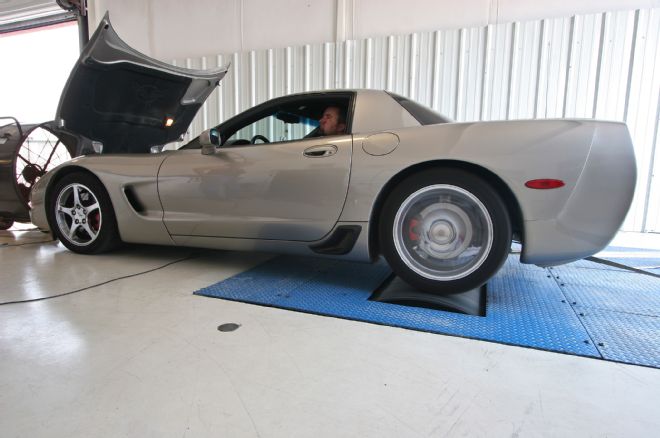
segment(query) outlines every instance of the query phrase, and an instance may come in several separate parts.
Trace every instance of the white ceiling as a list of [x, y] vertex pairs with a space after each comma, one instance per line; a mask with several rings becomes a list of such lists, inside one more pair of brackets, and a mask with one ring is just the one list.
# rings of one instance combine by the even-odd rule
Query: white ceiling
[[55, 0], [0, 0], [0, 25], [14, 22], [43, 17], [64, 12], [56, 3]]

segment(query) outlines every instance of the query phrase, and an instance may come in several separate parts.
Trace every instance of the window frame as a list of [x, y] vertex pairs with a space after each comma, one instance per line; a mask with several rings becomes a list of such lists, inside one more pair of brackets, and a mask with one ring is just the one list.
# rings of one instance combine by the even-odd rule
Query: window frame
[[[249, 146], [246, 144], [225, 145], [226, 141], [238, 131], [266, 117], [275, 113], [277, 108], [293, 104], [297, 102], [313, 102], [334, 101], [345, 99], [347, 103], [346, 108], [346, 131], [344, 135], [350, 135], [352, 132], [354, 109], [357, 93], [354, 91], [333, 91], [331, 92], [315, 92], [285, 96], [269, 100], [228, 119], [214, 127], [220, 134], [220, 148], [228, 148]], [[249, 144], [255, 146], [259, 146], [273, 144], [290, 143], [308, 140], [315, 137], [304, 138], [282, 141], [275, 141], [268, 143], [261, 143]], [[179, 149], [196, 149], [201, 148], [198, 136]]]

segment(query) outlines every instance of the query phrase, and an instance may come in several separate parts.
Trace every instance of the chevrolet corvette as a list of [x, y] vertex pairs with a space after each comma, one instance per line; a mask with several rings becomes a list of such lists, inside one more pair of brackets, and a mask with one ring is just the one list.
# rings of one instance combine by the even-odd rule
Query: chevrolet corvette
[[[624, 123], [589, 120], [530, 120], [457, 123], [412, 100], [384, 90], [340, 90], [311, 92], [274, 98], [221, 123], [174, 151], [160, 148], [180, 138], [203, 103], [226, 74], [227, 67], [202, 71], [175, 67], [150, 58], [132, 49], [117, 36], [106, 15], [76, 64], [63, 91], [54, 124], [63, 137], [74, 138], [82, 155], [53, 169], [37, 181], [31, 193], [31, 221], [43, 230], [51, 230], [69, 250], [87, 255], [111, 250], [121, 242], [299, 254], [371, 262], [383, 255], [395, 273], [416, 288], [436, 294], [451, 294], [479, 287], [496, 274], [510, 252], [512, 239], [522, 243], [520, 262], [546, 266], [570, 262], [594, 254], [606, 246], [619, 229], [631, 204], [636, 178], [635, 158], [629, 131]], [[329, 107], [341, 129], [330, 133], [322, 128], [323, 118]]]

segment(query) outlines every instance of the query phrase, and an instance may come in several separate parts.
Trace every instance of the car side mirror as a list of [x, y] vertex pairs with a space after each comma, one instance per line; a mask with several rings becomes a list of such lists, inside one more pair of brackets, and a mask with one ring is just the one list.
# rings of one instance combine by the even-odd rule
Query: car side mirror
[[214, 128], [212, 128], [202, 132], [199, 137], [199, 142], [201, 146], [201, 153], [204, 155], [211, 155], [215, 154], [216, 147], [220, 145], [220, 134], [218, 130]]

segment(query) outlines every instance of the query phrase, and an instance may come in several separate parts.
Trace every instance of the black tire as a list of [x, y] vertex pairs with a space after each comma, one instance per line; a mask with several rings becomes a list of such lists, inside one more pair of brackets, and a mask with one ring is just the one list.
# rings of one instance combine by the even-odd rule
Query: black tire
[[13, 226], [14, 222], [14, 220], [0, 216], [0, 230], [7, 230]]
[[[96, 254], [109, 251], [121, 243], [118, 231], [114, 212], [111, 201], [104, 187], [96, 177], [88, 173], [80, 172], [70, 174], [65, 176], [54, 185], [48, 204], [48, 219], [54, 235], [71, 251], [83, 254]], [[77, 193], [79, 202], [74, 201]]]
[[463, 292], [483, 285], [500, 269], [510, 250], [512, 235], [511, 221], [506, 206], [496, 191], [481, 178], [467, 171], [451, 168], [435, 168], [422, 171], [407, 178], [398, 184], [386, 199], [381, 214], [379, 237], [381, 251], [395, 273], [415, 288], [429, 293], [444, 295]]

